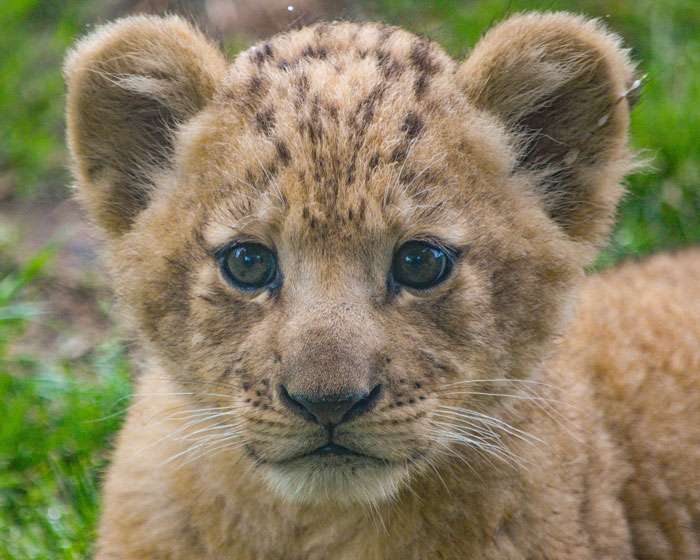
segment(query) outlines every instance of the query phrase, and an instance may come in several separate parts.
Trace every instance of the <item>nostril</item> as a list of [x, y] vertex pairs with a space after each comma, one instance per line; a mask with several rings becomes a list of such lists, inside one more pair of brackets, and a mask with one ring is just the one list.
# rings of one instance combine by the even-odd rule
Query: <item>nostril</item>
[[280, 385], [280, 399], [284, 405], [294, 413], [312, 422], [316, 422], [316, 417], [300, 402], [293, 398], [291, 396], [284, 385]]
[[376, 405], [380, 398], [383, 391], [383, 387], [382, 384], [378, 384], [365, 397], [360, 400], [346, 412], [342, 420], [343, 421], [347, 421], [351, 419], [365, 414], [372, 410]]

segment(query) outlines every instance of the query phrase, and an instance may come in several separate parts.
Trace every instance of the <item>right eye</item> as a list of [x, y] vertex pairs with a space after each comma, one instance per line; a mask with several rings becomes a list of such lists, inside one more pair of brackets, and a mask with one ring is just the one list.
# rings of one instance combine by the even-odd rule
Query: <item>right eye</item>
[[428, 242], [415, 240], [408, 242], [401, 246], [394, 256], [392, 267], [392, 273], [396, 282], [414, 289], [428, 289], [442, 282], [452, 270], [452, 259], [446, 251]]
[[257, 289], [267, 286], [277, 278], [277, 266], [275, 257], [270, 249], [258, 243], [240, 243], [223, 252], [220, 257], [220, 265], [223, 272], [235, 286], [244, 289]]

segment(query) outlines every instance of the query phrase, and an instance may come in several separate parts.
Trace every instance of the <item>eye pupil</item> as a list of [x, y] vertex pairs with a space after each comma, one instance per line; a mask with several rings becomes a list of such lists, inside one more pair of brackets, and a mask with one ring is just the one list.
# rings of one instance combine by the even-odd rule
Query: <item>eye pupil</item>
[[445, 251], [427, 242], [412, 241], [405, 244], [397, 251], [392, 268], [393, 277], [399, 284], [418, 289], [425, 289], [436, 285], [445, 278], [450, 269], [451, 261]]
[[255, 243], [246, 243], [235, 246], [222, 255], [222, 267], [224, 271], [234, 284], [244, 288], [260, 288], [272, 282], [276, 276], [276, 266], [275, 259], [271, 251], [262, 245]]

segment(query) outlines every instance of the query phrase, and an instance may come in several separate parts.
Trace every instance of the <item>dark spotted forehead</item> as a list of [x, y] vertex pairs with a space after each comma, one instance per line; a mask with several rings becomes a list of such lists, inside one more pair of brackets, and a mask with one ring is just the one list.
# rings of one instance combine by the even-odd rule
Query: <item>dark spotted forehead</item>
[[426, 98], [431, 92], [431, 80], [443, 73], [453, 73], [457, 67], [455, 61], [446, 54], [438, 44], [425, 37], [417, 36], [387, 24], [321, 23], [298, 31], [280, 35], [268, 41], [254, 46], [243, 52], [234, 63], [234, 71], [240, 76], [248, 76], [249, 92], [252, 98], [260, 97], [266, 81], [281, 73], [284, 79], [294, 79], [302, 90], [309, 85], [304, 76], [311, 65], [323, 65], [327, 71], [335, 72], [341, 76], [351, 70], [352, 66], [366, 60], [375, 65], [377, 72], [374, 78], [387, 84], [392, 81], [411, 82], [411, 89], [404, 92], [411, 93], [419, 100]]
[[224, 89], [223, 97], [233, 104], [262, 135], [272, 135], [286, 124], [303, 116], [309, 117], [300, 123], [312, 141], [323, 140], [322, 120], [339, 122], [360, 132], [376, 122], [377, 110], [381, 105], [391, 104], [394, 111], [402, 111], [407, 122], [404, 127], [408, 134], [418, 135], [421, 120], [415, 117], [416, 113], [433, 112], [453, 93], [456, 64], [436, 43], [388, 25], [367, 24], [363, 25], [324, 23], [292, 33], [285, 34], [251, 48], [241, 54], [233, 64], [231, 83]]
[[292, 198], [301, 203], [315, 225], [324, 217], [363, 215], [363, 206], [356, 202], [343, 204], [349, 193], [373, 188], [384, 204], [390, 203], [397, 192], [408, 192], [385, 185], [385, 192], [376, 192], [377, 169], [391, 167], [397, 177], [390, 180], [419, 190], [434, 177], [439, 166], [429, 164], [436, 142], [437, 123], [444, 119], [446, 111], [460, 103], [454, 77], [456, 64], [436, 43], [387, 25], [367, 24], [322, 24], [279, 36], [242, 52], [232, 66], [230, 80], [219, 97], [220, 105], [241, 117], [234, 132], [241, 137], [249, 157], [245, 170], [239, 172], [245, 183], [262, 189], [275, 182], [283, 191], [293, 188]]

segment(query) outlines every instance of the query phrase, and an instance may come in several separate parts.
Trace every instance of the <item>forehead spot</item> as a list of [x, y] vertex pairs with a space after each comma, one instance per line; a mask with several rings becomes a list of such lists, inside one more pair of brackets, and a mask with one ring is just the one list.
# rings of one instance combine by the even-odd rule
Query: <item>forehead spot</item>
[[260, 96], [263, 92], [264, 81], [262, 77], [258, 75], [253, 75], [250, 79], [247, 85], [247, 90], [248, 94], [252, 97], [256, 97]]
[[288, 166], [291, 160], [291, 155], [288, 147], [284, 141], [278, 138], [275, 143], [276, 154], [283, 166]]
[[435, 60], [431, 52], [431, 44], [427, 39], [419, 38], [414, 43], [409, 56], [410, 61], [417, 73], [414, 84], [414, 92], [416, 99], [422, 98], [428, 86], [432, 76], [441, 70], [441, 64]]
[[377, 106], [383, 98], [387, 88], [386, 84], [378, 83], [370, 91], [367, 96], [362, 99], [358, 102], [357, 107], [354, 114], [351, 118], [351, 122], [360, 130], [364, 130], [374, 117]]
[[401, 127], [401, 131], [405, 133], [406, 137], [409, 141], [415, 138], [422, 132], [424, 125], [423, 119], [415, 112], [409, 112], [406, 116], [403, 123]]
[[384, 23], [379, 25], [380, 34], [377, 43], [378, 45], [382, 45], [384, 43], [393, 35], [397, 28], [388, 24]]
[[395, 78], [402, 74], [405, 68], [402, 63], [385, 50], [379, 50], [376, 52], [377, 62], [377, 66], [384, 80], [389, 80]]
[[418, 38], [414, 43], [410, 52], [409, 57], [412, 64], [416, 67], [419, 72], [431, 75], [437, 73], [441, 67], [439, 63], [435, 61], [431, 53], [431, 45], [430, 41], [424, 38]]
[[316, 58], [322, 60], [326, 59], [327, 55], [327, 50], [323, 47], [314, 48], [312, 45], [308, 45], [303, 48], [301, 53], [302, 57], [311, 58]]
[[265, 64], [268, 60], [274, 59], [274, 53], [272, 48], [269, 43], [265, 43], [260, 47], [252, 47], [249, 51], [249, 61], [257, 66], [261, 66]]
[[257, 130], [262, 134], [267, 135], [271, 132], [271, 130], [275, 125], [275, 115], [271, 107], [265, 109], [258, 112], [255, 117]]

